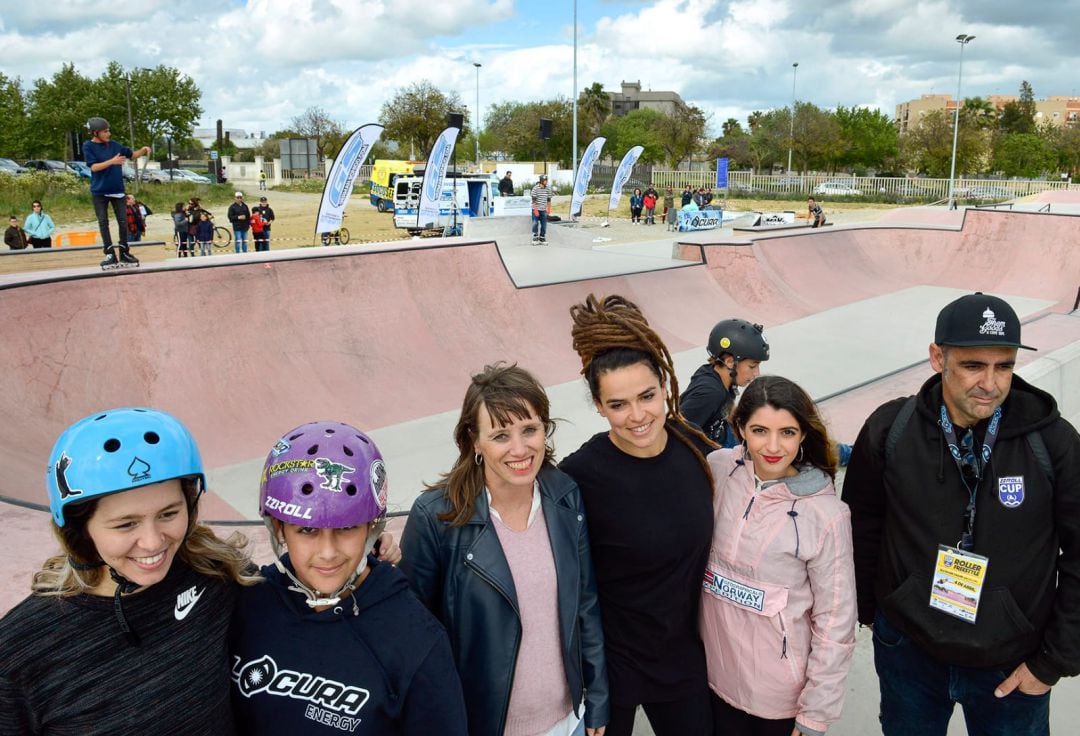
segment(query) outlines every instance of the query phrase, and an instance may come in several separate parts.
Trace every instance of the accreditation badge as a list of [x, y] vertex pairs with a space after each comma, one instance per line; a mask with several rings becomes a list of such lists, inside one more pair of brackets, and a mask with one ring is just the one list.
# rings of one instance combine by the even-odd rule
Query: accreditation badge
[[988, 558], [974, 553], [961, 551], [953, 547], [943, 545], [939, 545], [930, 598], [930, 607], [970, 623], [975, 623], [980, 599], [988, 566]]

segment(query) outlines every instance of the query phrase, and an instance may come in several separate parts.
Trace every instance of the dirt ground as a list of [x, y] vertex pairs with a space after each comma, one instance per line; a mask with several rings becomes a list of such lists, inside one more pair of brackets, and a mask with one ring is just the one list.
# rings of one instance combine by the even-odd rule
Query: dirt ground
[[[320, 194], [270, 191], [266, 195], [276, 217], [271, 240], [271, 250], [313, 246], [313, 232]], [[407, 233], [394, 227], [392, 213], [378, 213], [363, 196], [354, 195], [346, 211], [345, 226], [350, 230], [350, 243], [381, 242], [408, 239]], [[0, 258], [0, 274], [98, 265], [102, 257], [101, 250], [70, 250], [56, 248], [45, 252], [32, 252]], [[889, 206], [841, 205], [831, 207], [826, 203], [826, 210], [832, 222], [873, 221]], [[607, 195], [594, 195], [586, 201], [583, 211], [584, 218], [606, 217], [621, 230], [629, 229], [629, 207], [607, 213]], [[145, 240], [172, 242], [173, 225], [168, 213], [157, 213], [148, 218]], [[769, 201], [733, 200], [730, 209], [776, 211], [806, 208], [802, 203]], [[171, 247], [141, 247], [134, 250], [136, 255], [142, 262], [155, 262], [176, 258], [175, 248]], [[88, 211], [88, 219], [75, 222], [58, 222], [57, 234], [75, 231], [97, 231], [97, 224]], [[553, 200], [553, 213], [568, 217], [570, 197], [561, 195]], [[639, 239], [663, 237], [664, 226], [659, 224], [654, 227], [641, 226]], [[213, 210], [218, 224], [227, 224], [223, 206]], [[211, 257], [229, 257], [231, 249], [216, 250]], [[249, 196], [249, 205], [257, 203], [256, 192]], [[249, 235], [249, 251], [254, 249]]]

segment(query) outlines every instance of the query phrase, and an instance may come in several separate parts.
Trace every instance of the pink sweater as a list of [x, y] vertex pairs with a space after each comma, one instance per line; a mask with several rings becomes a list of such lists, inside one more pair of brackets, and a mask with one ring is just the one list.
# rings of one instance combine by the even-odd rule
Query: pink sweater
[[528, 528], [520, 532], [511, 529], [493, 514], [494, 525], [513, 577], [521, 620], [522, 637], [516, 662], [504, 736], [532, 736], [545, 733], [571, 712], [572, 705], [561, 653], [557, 600], [557, 583], [553, 558], [542, 508], [539, 508]]

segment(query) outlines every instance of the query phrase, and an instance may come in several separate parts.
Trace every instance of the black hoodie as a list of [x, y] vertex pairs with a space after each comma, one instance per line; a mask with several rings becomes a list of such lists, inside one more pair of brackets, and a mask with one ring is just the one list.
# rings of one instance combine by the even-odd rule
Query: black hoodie
[[272, 565], [261, 569], [267, 583], [243, 589], [231, 632], [233, 699], [238, 733], [266, 735], [335, 734], [442, 734], [466, 736], [466, 716], [460, 683], [444, 628], [411, 593], [404, 575], [397, 568], [369, 557], [370, 572], [354, 593], [334, 607], [318, 613], [306, 606], [304, 595], [287, 589], [292, 582]]
[[[992, 455], [977, 491], [974, 552], [990, 559], [975, 624], [962, 621], [928, 606], [938, 544], [955, 545], [961, 536], [969, 496], [938, 424], [942, 395], [940, 374], [923, 384], [912, 415], [885, 468], [884, 441], [904, 400], [899, 398], [876, 409], [859, 433], [843, 486], [843, 498], [852, 511], [859, 622], [870, 625], [878, 608], [890, 622], [929, 655], [945, 664], [1010, 671], [1022, 661], [1046, 685], [1080, 672], [1080, 436], [1060, 415], [1053, 397], [1015, 376], [1003, 406], [1002, 422]], [[1038, 430], [1053, 463], [1054, 479], [1049, 478], [1033, 455], [1025, 435]], [[1024, 495], [1020, 505], [1005, 506], [1002, 489], [1014, 489], [1019, 481]], [[987, 422], [975, 426], [976, 446], [982, 444]]]
[[736, 389], [727, 389], [711, 362], [701, 366], [695, 371], [687, 388], [680, 397], [680, 413], [688, 420], [700, 428], [710, 439], [724, 447], [732, 447], [733, 432], [729, 432], [729, 414], [736, 398]]

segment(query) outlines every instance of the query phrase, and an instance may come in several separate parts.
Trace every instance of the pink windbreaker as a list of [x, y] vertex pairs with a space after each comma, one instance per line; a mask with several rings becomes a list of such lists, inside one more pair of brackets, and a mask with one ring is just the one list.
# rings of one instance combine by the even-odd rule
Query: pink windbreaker
[[711, 689], [729, 704], [763, 719], [795, 718], [799, 724], [822, 733], [840, 717], [845, 693], [845, 682], [854, 648], [856, 613], [850, 510], [837, 496], [831, 479], [819, 470], [808, 465], [796, 476], [757, 488], [752, 465], [740, 448], [716, 450], [707, 457], [717, 486], [714, 502], [715, 527], [708, 565], [704, 576], [701, 625]]

